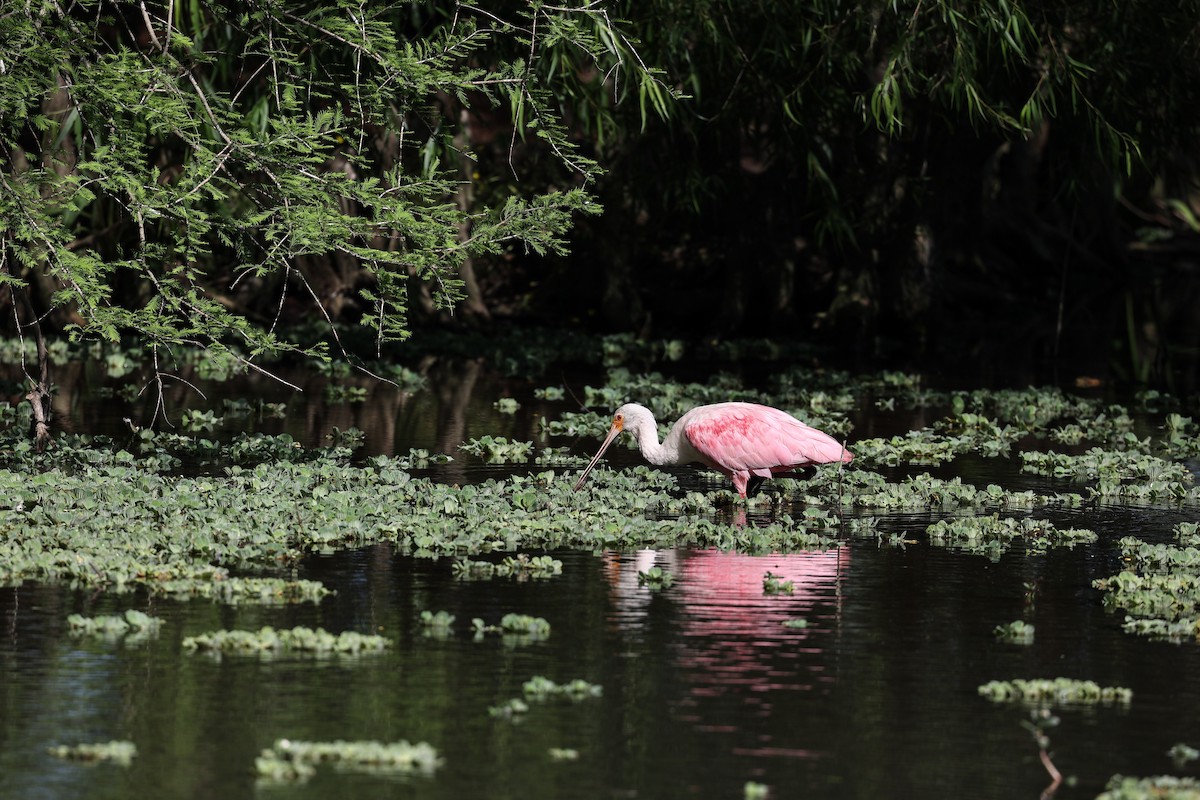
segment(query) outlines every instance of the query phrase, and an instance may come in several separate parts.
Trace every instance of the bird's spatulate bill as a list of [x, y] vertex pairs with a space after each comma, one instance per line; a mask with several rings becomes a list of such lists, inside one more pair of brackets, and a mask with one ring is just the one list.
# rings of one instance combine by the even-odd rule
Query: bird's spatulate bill
[[605, 439], [597, 452], [585, 468], [579, 477], [574, 487], [575, 492], [579, 490], [606, 450], [622, 431], [623, 429], [622, 421], [618, 418], [613, 423]]

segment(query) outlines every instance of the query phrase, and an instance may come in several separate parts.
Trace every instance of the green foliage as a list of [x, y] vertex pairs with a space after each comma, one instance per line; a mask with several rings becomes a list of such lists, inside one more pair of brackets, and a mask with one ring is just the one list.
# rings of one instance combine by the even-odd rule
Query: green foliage
[[506, 556], [499, 563], [465, 558], [456, 559], [452, 568], [454, 575], [461, 579], [476, 580], [480, 579], [487, 580], [494, 577], [511, 578], [521, 581], [532, 579], [545, 579], [562, 573], [562, 562], [548, 555], [534, 556], [522, 553], [515, 556]]
[[1034, 642], [1035, 626], [1020, 620], [998, 626], [992, 631], [999, 640], [1015, 644], [1030, 645]]
[[1001, 517], [997, 514], [982, 516], [949, 518], [937, 521], [926, 529], [931, 544], [997, 557], [1015, 541], [1022, 541], [1030, 552], [1044, 552], [1047, 548], [1059, 546], [1072, 547], [1077, 544], [1095, 542], [1098, 537], [1093, 531], [1080, 529], [1059, 529], [1052, 522], [1025, 517]]
[[1097, 800], [1200, 800], [1200, 780], [1190, 777], [1163, 775], [1141, 778], [1118, 775], [1114, 775], [1107, 784], [1104, 792], [1097, 796]]
[[[426, 283], [433, 306], [447, 308], [463, 295], [459, 269], [465, 261], [515, 245], [540, 253], [563, 253], [574, 216], [600, 210], [587, 189], [568, 185], [511, 195], [494, 207], [459, 204], [458, 158], [470, 157], [454, 139], [461, 114], [513, 109], [516, 136], [534, 135], [567, 179], [585, 185], [599, 174], [599, 165], [583, 153], [562, 122], [561, 84], [578, 84], [580, 70], [628, 76], [655, 96], [656, 113], [666, 113], [668, 92], [637, 54], [634, 38], [602, 9], [518, 4], [502, 13], [462, 5], [450, 17], [425, 4], [363, 6], [350, 0], [322, 3], [199, 0], [160, 5], [84, 0], [64, 6], [45, 2], [22, 3], [0, 17], [5, 92], [0, 101], [0, 151], [7, 156], [0, 177], [0, 282], [31, 292], [43, 313], [58, 309], [74, 335], [110, 341], [135, 331], [167, 370], [181, 344], [202, 345], [223, 370], [255, 368], [263, 358], [289, 351], [323, 358], [324, 345], [288, 338], [278, 324], [290, 303], [309, 307], [312, 316], [329, 321], [351, 311], [373, 330], [378, 344], [408, 336], [409, 282]], [[596, 103], [619, 99], [601, 79], [588, 89]]]
[[266, 626], [257, 631], [221, 630], [184, 638], [182, 645], [184, 650], [225, 654], [257, 655], [261, 657], [272, 657], [282, 654], [308, 654], [320, 657], [357, 655], [381, 652], [393, 643], [384, 637], [348, 631], [335, 635], [320, 628], [312, 629], [302, 626], [290, 629], [279, 630]]
[[488, 625], [481, 619], [477, 618], [472, 620], [472, 626], [477, 638], [481, 637], [485, 634], [502, 634], [507, 640], [516, 641], [526, 641], [531, 642], [544, 640], [549, 637], [551, 628], [550, 623], [543, 618], [514, 613], [504, 614], [498, 625]]
[[675, 578], [674, 574], [657, 566], [654, 566], [645, 571], [639, 571], [637, 577], [639, 586], [646, 586], [652, 590], [659, 590], [671, 587], [674, 584]]
[[1176, 764], [1176, 766], [1181, 768], [1190, 762], [1195, 760], [1200, 759], [1200, 750], [1184, 743], [1180, 742], [1174, 745], [1168, 750], [1168, 754]]
[[88, 762], [107, 762], [122, 766], [129, 766], [137, 753], [137, 747], [133, 742], [121, 740], [113, 740], [108, 742], [96, 743], [84, 743], [72, 746], [62, 745], [52, 747], [47, 750], [51, 755], [68, 760]]
[[542, 676], [535, 676], [523, 684], [523, 694], [526, 699], [540, 702], [544, 702], [554, 697], [563, 697], [576, 702], [589, 698], [600, 697], [603, 692], [602, 687], [582, 679], [575, 679], [562, 685]]
[[470, 454], [481, 458], [490, 463], [525, 462], [533, 448], [532, 442], [525, 442], [509, 441], [505, 437], [485, 435], [476, 439], [471, 439], [459, 445], [459, 449]]
[[315, 775], [317, 765], [331, 764], [342, 770], [403, 776], [414, 775], [431, 775], [444, 763], [435, 748], [423, 742], [413, 744], [403, 740], [395, 742], [356, 741], [311, 742], [279, 739], [256, 759], [256, 770], [259, 778], [268, 782], [291, 782], [304, 781]]
[[[582, 679], [575, 679], [564, 684], [559, 684], [545, 677], [538, 675], [524, 682], [522, 689], [522, 697], [511, 698], [505, 702], [489, 708], [489, 716], [519, 722], [530, 709], [530, 703], [545, 703], [555, 698], [565, 698], [576, 704], [590, 698], [599, 698], [603, 693], [602, 687]], [[563, 752], [558, 755], [551, 755], [557, 760], [572, 760], [578, 756]]]
[[109, 615], [90, 618], [77, 614], [70, 615], [67, 620], [72, 635], [93, 637], [107, 641], [121, 641], [126, 644], [140, 643], [157, 634], [162, 624], [161, 620], [134, 609], [129, 609], [121, 615]]
[[422, 610], [420, 617], [420, 621], [423, 626], [428, 628], [449, 629], [455, 620], [455, 616], [445, 611], [434, 612], [427, 610]]
[[1132, 690], [1117, 686], [1103, 687], [1092, 681], [1063, 678], [1043, 679], [1001, 681], [992, 681], [977, 688], [979, 694], [994, 703], [1019, 703], [1041, 707], [1102, 704], [1107, 705], [1128, 705], [1132, 699]]
[[794, 581], [785, 579], [768, 571], [763, 578], [763, 595], [778, 595], [782, 594], [791, 595], [794, 593]]

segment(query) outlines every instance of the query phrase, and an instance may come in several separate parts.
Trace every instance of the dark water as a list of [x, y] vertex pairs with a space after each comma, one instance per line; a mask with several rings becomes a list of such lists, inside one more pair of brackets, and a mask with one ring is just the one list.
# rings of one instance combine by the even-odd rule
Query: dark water
[[[995, 706], [977, 696], [977, 686], [994, 679], [1069, 677], [1132, 688], [1131, 706], [1057, 710], [1061, 724], [1048, 730], [1055, 764], [1072, 782], [1057, 789], [1057, 798], [1095, 797], [1112, 774], [1199, 774], [1195, 767], [1176, 768], [1165, 752], [1179, 741], [1200, 747], [1200, 649], [1125, 635], [1090, 582], [1120, 570], [1113, 543], [1126, 534], [1161, 541], [1187, 512], [1112, 507], [1050, 516], [1057, 523], [1097, 530], [1099, 544], [1034, 556], [1012, 551], [996, 561], [926, 545], [927, 515], [895, 515], [880, 522], [882, 531], [908, 533], [906, 546], [879, 547], [874, 540], [847, 540], [829, 551], [759, 557], [697, 550], [552, 554], [563, 561], [563, 575], [543, 580], [457, 580], [450, 560], [417, 560], [382, 546], [308, 559], [301, 572], [337, 591], [318, 606], [238, 607], [108, 596], [44, 587], [0, 588], [0, 798], [360, 798], [741, 798], [746, 781], [768, 784], [775, 798], [1037, 797], [1049, 782], [1020, 706]], [[307, 783], [275, 787], [256, 784], [254, 757], [278, 739], [428, 741], [445, 761], [433, 776], [394, 777], [323, 768]], [[540, 409], [532, 402], [513, 418], [492, 411], [496, 388], [396, 398], [390, 432], [372, 440], [377, 450], [431, 447], [489, 433], [529, 439]], [[266, 624], [378, 633], [396, 640], [391, 652], [350, 659], [211, 657], [182, 654], [183, 637], [221, 628], [254, 629]], [[70, 637], [66, 615], [113, 613], [134, 606], [166, 620], [159, 635], [137, 646]], [[518, 721], [493, 718], [487, 710], [521, 694], [523, 682], [538, 674], [561, 683], [580, 677], [603, 687], [602, 698], [536, 704]], [[79, 765], [49, 756], [48, 746], [129, 738], [139, 749], [131, 767]], [[473, 616], [494, 624], [508, 611], [543, 616], [553, 628], [545, 642], [514, 644], [493, 636], [476, 641], [469, 628]], [[999, 643], [991, 630], [1020, 618], [1037, 625], [1032, 646]], [[428, 636], [418, 622], [421, 610], [447, 610], [458, 618], [447, 638]], [[653, 564], [671, 571], [677, 582], [657, 592], [638, 585], [637, 573]], [[974, 465], [972, 480], [995, 480], [1016, 489], [1010, 464]], [[794, 595], [765, 596], [761, 578], [768, 571], [795, 582]], [[458, 458], [449, 478], [475, 480], [498, 471]], [[316, 439], [330, 422], [319, 410], [299, 416]], [[549, 748], [577, 748], [575, 761], [552, 761]], [[807, 628], [787, 628], [783, 620], [804, 617]]]
[[[1089, 582], [1114, 570], [1105, 545], [1032, 557], [1008, 555], [996, 562], [916, 544], [893, 550], [856, 540], [825, 552], [763, 557], [690, 550], [592, 554], [562, 551], [563, 575], [529, 582], [455, 580], [449, 562], [399, 557], [386, 545], [311, 560], [304, 572], [338, 590], [319, 606], [271, 608], [156, 602], [147, 610], [167, 620], [159, 636], [139, 646], [116, 646], [71, 638], [63, 629], [68, 612], [105, 613], [130, 602], [46, 588], [2, 589], [0, 796], [17, 798], [244, 797], [348, 798], [366, 796], [460, 798], [739, 797], [748, 779], [770, 785], [778, 797], [1034, 797], [1048, 783], [1020, 708], [992, 705], [977, 696], [977, 686], [991, 679], [1071, 676], [1134, 689], [1130, 707], [1066, 710], [1050, 733], [1056, 765], [1079, 784], [1059, 790], [1061, 797], [1093, 797], [1112, 774], [1176, 772], [1165, 752], [1174, 744], [1200, 739], [1200, 654], [1195, 647], [1150, 642], [1123, 634]], [[427, 741], [446, 761], [434, 776], [398, 779], [322, 769], [307, 785], [256, 789], [253, 758], [277, 739]], [[265, 624], [377, 632], [397, 640], [394, 652], [349, 660], [181, 656], [181, 637], [222, 627], [253, 629]], [[604, 687], [602, 698], [535, 704], [520, 722], [491, 718], [488, 708], [520, 695], [522, 683], [537, 674], [561, 683], [580, 677]], [[472, 616], [493, 623], [509, 611], [545, 616], [553, 630], [545, 642], [510, 645], [493, 636], [476, 642], [468, 628]], [[132, 739], [140, 752], [128, 769], [63, 762], [45, 753], [51, 744]], [[1023, 618], [1038, 626], [1033, 646], [1003, 645], [990, 632], [995, 625]], [[425, 636], [417, 620], [422, 609], [451, 611], [458, 619], [446, 640]], [[675, 586], [654, 592], [637, 584], [637, 571], [656, 563], [677, 575]], [[768, 570], [795, 582], [793, 596], [763, 596], [762, 576]], [[551, 747], [576, 748], [578, 761], [553, 762]], [[791, 617], [805, 617], [807, 629], [782, 626]]]

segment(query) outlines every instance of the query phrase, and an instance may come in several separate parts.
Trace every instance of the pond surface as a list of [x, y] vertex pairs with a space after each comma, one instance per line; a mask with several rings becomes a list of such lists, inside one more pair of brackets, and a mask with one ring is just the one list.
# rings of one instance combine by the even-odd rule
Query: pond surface
[[[1090, 510], [1038, 513], [1063, 527], [1088, 527], [1100, 534], [1097, 543], [1030, 556], [1016, 548], [995, 560], [930, 545], [923, 534], [932, 516], [900, 513], [880, 519], [882, 534], [903, 533], [903, 544], [843, 537], [836, 546], [811, 552], [762, 556], [689, 549], [601, 552], [556, 551], [563, 573], [549, 578], [465, 580], [455, 576], [452, 559], [415, 559], [384, 545], [307, 558], [297, 572], [336, 591], [317, 605], [235, 606], [89, 593], [42, 585], [0, 589], [0, 798], [357, 798], [367, 796], [431, 798], [741, 798], [747, 781], [768, 785], [773, 797], [838, 798], [920, 797], [1033, 798], [1050, 783], [1021, 706], [991, 704], [976, 689], [990, 680], [1069, 677], [1133, 689], [1131, 705], [1055, 709], [1061, 724], [1047, 728], [1055, 765], [1069, 778], [1055, 797], [1095, 797], [1112, 775], [1199, 774], [1194, 766], [1175, 767], [1166, 750], [1181, 742], [1200, 747], [1200, 649], [1126, 635], [1091, 582], [1121, 570], [1115, 541], [1125, 535], [1163, 542], [1176, 522], [1200, 517], [1196, 510], [1101, 505]], [[519, 415], [498, 415], [491, 403], [513, 387], [489, 385], [392, 399], [392, 425], [367, 443], [376, 453], [423, 447], [442, 453], [466, 437], [487, 434], [534, 439], [538, 405], [527, 401]], [[295, 741], [363, 740], [428, 742], [445, 761], [433, 774], [406, 777], [323, 767], [305, 784], [258, 784], [254, 757], [283, 738]], [[255, 630], [265, 625], [376, 633], [395, 641], [387, 652], [345, 658], [213, 656], [183, 653], [183, 638], [223, 628]], [[162, 630], [142, 643], [109, 643], [68, 633], [66, 616], [115, 613], [133, 607], [163, 619]], [[562, 684], [580, 677], [603, 688], [599, 698], [534, 702], [514, 719], [491, 715], [536, 675]], [[50, 756], [49, 746], [127, 738], [139, 748], [131, 766], [84, 765]], [[493, 625], [510, 612], [544, 617], [552, 632], [543, 642], [472, 634], [473, 617]], [[956, 462], [976, 483], [1021, 481], [1007, 461]], [[483, 466], [458, 454], [442, 479], [473, 482], [514, 469]], [[1020, 618], [1037, 626], [1029, 646], [999, 642], [992, 629]], [[430, 631], [419, 623], [423, 610], [450, 612], [457, 619], [447, 632]], [[658, 590], [639, 583], [638, 572], [664, 567], [676, 581]], [[318, 440], [334, 422], [313, 406], [301, 414]], [[763, 593], [766, 572], [794, 582], [792, 595]], [[907, 429], [910, 420], [857, 419], [857, 429]], [[551, 748], [573, 748], [578, 758], [555, 760]], [[714, 489], [687, 476], [689, 489]], [[623, 452], [612, 463], [637, 463]]]

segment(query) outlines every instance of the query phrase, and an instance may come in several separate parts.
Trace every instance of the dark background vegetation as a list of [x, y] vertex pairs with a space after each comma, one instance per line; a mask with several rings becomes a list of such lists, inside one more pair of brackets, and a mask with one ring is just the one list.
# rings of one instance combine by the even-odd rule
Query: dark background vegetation
[[371, 4], [369, 25], [345, 2], [226, 3], [191, 0], [170, 4], [118, 2], [24, 3], [0, 12], [0, 126], [3, 274], [0, 321], [26, 335], [38, 324], [104, 338], [131, 332], [162, 348], [181, 342], [270, 350], [288, 322], [364, 323], [388, 340], [425, 326], [549, 325], [687, 339], [762, 336], [826, 343], [853, 357], [967, 368], [982, 361], [1066, 364], [1071, 374], [1194, 389], [1200, 348], [1196, 148], [1200, 123], [1200, 10], [1194, 2], [863, 1], [647, 0], [553, 7], [521, 2]]

